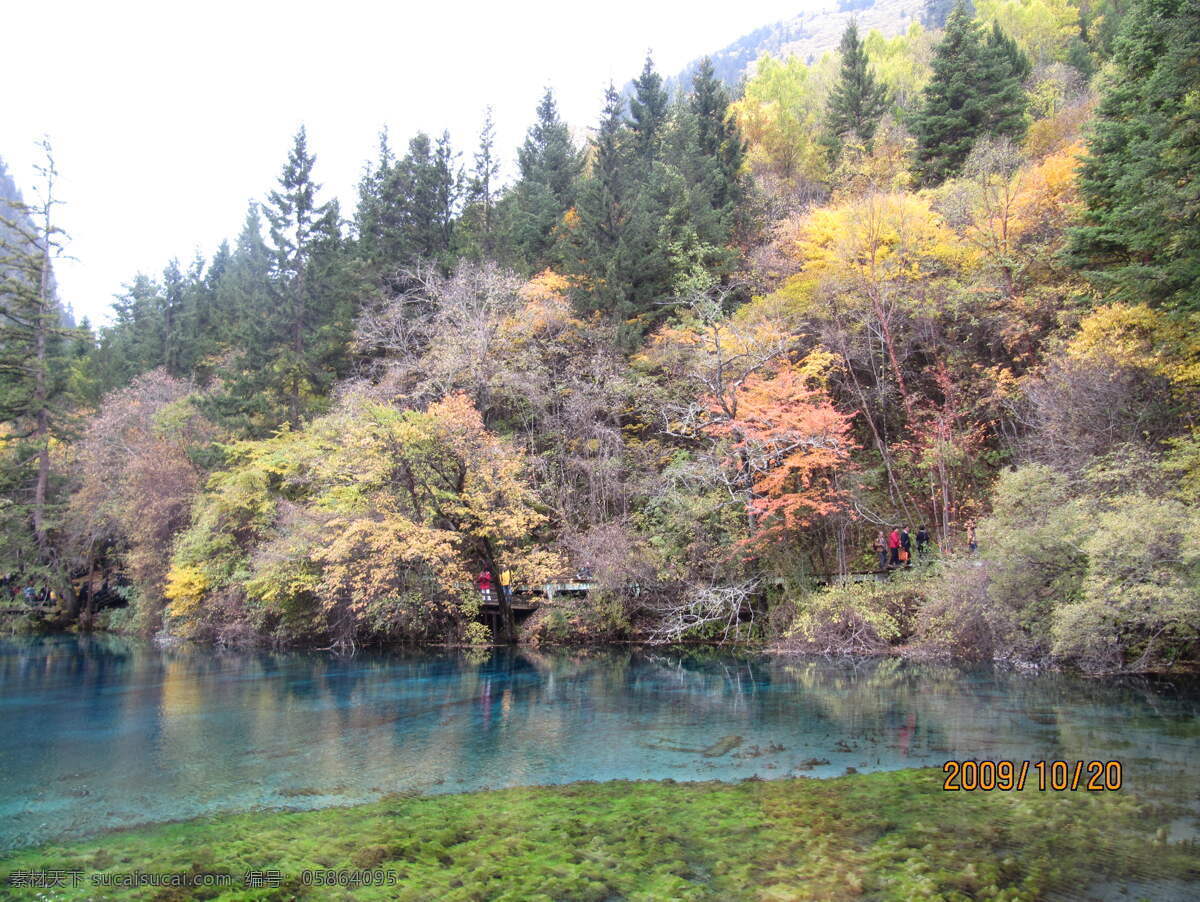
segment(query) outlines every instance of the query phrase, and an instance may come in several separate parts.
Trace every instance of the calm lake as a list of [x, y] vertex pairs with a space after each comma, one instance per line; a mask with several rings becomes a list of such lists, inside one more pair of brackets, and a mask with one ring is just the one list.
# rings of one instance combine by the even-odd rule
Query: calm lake
[[[584, 780], [655, 778], [694, 780], [816, 776], [941, 764], [949, 758], [1120, 760], [1127, 788], [1194, 804], [1200, 797], [1200, 686], [1194, 681], [1129, 679], [1100, 681], [1059, 674], [1028, 675], [886, 660], [789, 659], [702, 651], [502, 651], [475, 657], [459, 653], [367, 653], [345, 658], [318, 652], [235, 652], [193, 647], [162, 649], [145, 642], [104, 636], [0, 639], [0, 848], [13, 848], [122, 826], [258, 807], [346, 805], [405, 790], [431, 793]], [[1172, 825], [1173, 838], [1195, 835], [1195, 818]]]

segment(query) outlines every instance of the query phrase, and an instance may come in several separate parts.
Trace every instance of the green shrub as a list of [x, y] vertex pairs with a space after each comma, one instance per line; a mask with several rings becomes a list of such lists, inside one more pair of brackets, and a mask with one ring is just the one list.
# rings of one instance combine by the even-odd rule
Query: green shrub
[[897, 573], [886, 581], [848, 582], [818, 590], [797, 604], [797, 615], [785, 636], [808, 650], [829, 653], [879, 653], [909, 638], [913, 631], [915, 615], [924, 599], [925, 580], [917, 576]]
[[1135, 494], [1117, 497], [1091, 521], [1091, 529], [1082, 546], [1089, 562], [1080, 599], [1063, 605], [1056, 613], [1052, 632], [1056, 654], [1092, 670], [1155, 669], [1195, 655], [1200, 641], [1200, 514], [1177, 501]]
[[992, 514], [978, 525], [979, 555], [951, 561], [932, 602], [919, 613], [919, 638], [931, 649], [998, 659], [1056, 659], [1091, 671], [1152, 670], [1195, 658], [1200, 647], [1200, 511], [1169, 494], [1175, 482], [1155, 458], [1130, 451], [1097, 460], [1088, 470], [1074, 477], [1042, 465], [1030, 465], [1002, 474], [995, 489]]
[[468, 643], [474, 646], [482, 646], [492, 644], [492, 630], [487, 626], [478, 622], [471, 622], [467, 624], [464, 633], [464, 637]]

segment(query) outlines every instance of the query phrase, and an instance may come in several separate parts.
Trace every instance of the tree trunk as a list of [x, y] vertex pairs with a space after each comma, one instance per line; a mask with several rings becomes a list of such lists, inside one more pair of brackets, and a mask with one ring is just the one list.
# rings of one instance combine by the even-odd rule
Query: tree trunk
[[84, 621], [89, 629], [91, 629], [95, 614], [94, 595], [95, 564], [96, 560], [94, 547], [89, 549], [88, 569], [87, 581], [85, 589], [86, 595], [86, 606], [84, 609]]
[[289, 413], [290, 425], [294, 430], [300, 427], [300, 369], [304, 364], [304, 326], [305, 300], [304, 296], [305, 286], [305, 263], [302, 257], [297, 263], [298, 273], [293, 289], [292, 351], [295, 357], [293, 364], [289, 403]]
[[48, 197], [44, 214], [42, 258], [40, 278], [38, 311], [34, 321], [35, 335], [35, 382], [34, 386], [35, 438], [38, 447], [37, 470], [32, 517], [35, 541], [43, 561], [47, 560], [49, 555], [45, 510], [50, 468], [49, 449], [49, 422], [47, 374], [47, 335], [51, 305], [49, 279], [51, 259], [51, 244], [50, 201]]
[[508, 644], [516, 644], [516, 631], [515, 616], [509, 598], [500, 583], [500, 570], [491, 543], [485, 538], [483, 540], [486, 562], [494, 577], [498, 604], [500, 616], [499, 621], [501, 634], [496, 637], [496, 641]]

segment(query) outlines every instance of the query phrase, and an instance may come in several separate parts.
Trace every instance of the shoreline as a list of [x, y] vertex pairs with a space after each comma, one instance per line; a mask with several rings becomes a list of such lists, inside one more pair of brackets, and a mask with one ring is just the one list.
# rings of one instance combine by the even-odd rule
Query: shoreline
[[806, 648], [785, 644], [788, 640], [778, 639], [726, 642], [699, 640], [657, 644], [635, 639], [616, 639], [590, 643], [517, 642], [512, 644], [428, 643], [362, 645], [346, 652], [314, 644], [257, 642], [242, 644], [222, 644], [180, 637], [162, 638], [106, 629], [83, 630], [63, 628], [20, 631], [7, 627], [15, 615], [0, 616], [0, 635], [16, 636], [49, 635], [74, 636], [113, 636], [148, 642], [160, 648], [181, 647], [216, 648], [234, 651], [264, 650], [302, 652], [327, 652], [331, 654], [398, 653], [425, 650], [471, 652], [490, 652], [506, 649], [536, 652], [626, 648], [647, 650], [698, 649], [730, 652], [753, 653], [777, 657], [870, 660], [886, 658], [967, 668], [985, 666], [1030, 673], [1061, 673], [1096, 679], [1122, 677], [1200, 677], [1200, 662], [1145, 670], [1091, 671], [1047, 661], [972, 658], [906, 645], [869, 652], [864, 651], [844, 652]]
[[[17, 636], [117, 636], [153, 644], [160, 648], [214, 648], [238, 651], [269, 649], [273, 651], [327, 651], [331, 654], [357, 654], [364, 650], [374, 654], [392, 654], [423, 650], [456, 651], [467, 654], [509, 649], [520, 651], [560, 651], [623, 648], [648, 650], [699, 649], [768, 655], [774, 657], [804, 657], [831, 660], [861, 660], [894, 659], [904, 661], [939, 663], [955, 667], [994, 667], [1028, 673], [1060, 673], [1095, 679], [1126, 677], [1200, 677], [1200, 661], [1168, 668], [1150, 668], [1140, 671], [1091, 671], [1047, 661], [1027, 661], [1004, 659], [978, 659], [905, 645], [874, 651], [837, 651], [809, 649], [786, 644], [788, 639], [761, 639], [745, 642], [712, 642], [703, 640], [657, 644], [635, 639], [608, 639], [604, 642], [584, 643], [529, 642], [472, 644], [468, 643], [448, 643], [372, 644], [341, 651], [315, 644], [256, 642], [241, 644], [220, 644], [179, 637], [162, 638], [115, 630], [46, 629], [24, 632], [0, 629], [0, 635]], [[4, 615], [0, 620], [0, 628], [8, 625], [12, 619], [29, 615]]]

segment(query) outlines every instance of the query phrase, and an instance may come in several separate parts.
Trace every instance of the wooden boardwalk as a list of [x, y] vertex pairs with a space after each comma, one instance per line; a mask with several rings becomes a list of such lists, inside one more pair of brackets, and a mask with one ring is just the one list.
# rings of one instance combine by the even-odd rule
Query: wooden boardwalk
[[31, 605], [21, 605], [0, 607], [0, 615], [42, 614], [51, 613], [57, 610], [57, 607], [52, 605], [39, 606]]
[[[545, 584], [538, 586], [518, 586], [513, 588], [512, 593], [511, 606], [514, 612], [531, 612], [540, 607], [542, 598], [551, 601], [559, 597], [578, 597], [587, 595], [596, 583], [589, 581], [572, 580]], [[486, 592], [482, 604], [484, 610], [492, 611], [499, 610], [500, 606], [496, 588]]]

